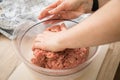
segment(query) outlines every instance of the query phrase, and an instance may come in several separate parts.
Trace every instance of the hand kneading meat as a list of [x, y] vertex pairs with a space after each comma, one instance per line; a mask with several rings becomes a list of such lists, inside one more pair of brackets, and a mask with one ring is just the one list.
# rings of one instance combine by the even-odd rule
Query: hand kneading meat
[[[66, 49], [62, 51], [58, 52], [52, 52], [40, 49], [34, 49], [33, 52], [34, 57], [31, 59], [31, 62], [36, 65], [44, 68], [53, 69], [68, 69], [73, 68], [81, 64], [87, 60], [89, 52], [89, 48], [78, 48], [74, 49]], [[58, 32], [59, 31], [66, 30], [66, 27], [64, 27], [60, 25], [55, 25], [57, 26], [53, 26], [46, 29], [48, 31]]]

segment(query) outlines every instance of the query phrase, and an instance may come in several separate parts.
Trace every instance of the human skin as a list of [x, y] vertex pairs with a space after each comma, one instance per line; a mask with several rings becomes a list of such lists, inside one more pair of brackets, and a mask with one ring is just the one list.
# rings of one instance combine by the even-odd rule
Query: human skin
[[85, 20], [77, 25], [65, 31], [57, 32], [59, 33], [54, 33], [46, 32], [45, 34], [41, 34], [42, 37], [43, 43], [40, 39], [41, 42], [39, 43], [35, 43], [33, 46], [33, 48], [41, 48], [41, 47], [46, 50], [55, 51], [60, 51], [66, 48], [75, 48], [84, 47], [97, 46], [99, 45], [113, 42], [118, 41], [120, 40], [120, 8], [120, 4], [119, 6], [120, 0], [112, 0], [110, 1], [100, 9], [97, 11], [95, 13]]
[[[50, 5], [41, 12], [39, 16], [39, 19], [42, 19], [48, 16], [53, 15], [50, 19], [71, 19], [79, 17], [81, 14], [91, 12], [92, 4], [93, 4], [93, 0], [57, 0], [57, 1]], [[48, 23], [54, 23], [55, 21], [56, 20], [47, 22]]]
[[[120, 0], [113, 0], [111, 1], [99, 10], [96, 12], [91, 16], [87, 19], [81, 23], [70, 29], [64, 33], [64, 38], [61, 38], [60, 43], [63, 44], [64, 44], [64, 42], [69, 45], [65, 46], [71, 48], [81, 47], [90, 46], [94, 46], [102, 44], [111, 43], [109, 42], [119, 41], [120, 39], [120, 14], [119, 16], [120, 12], [120, 6], [119, 4]], [[66, 43], [68, 39], [71, 40], [70, 43]], [[75, 44], [74, 46], [72, 45]]]
[[105, 5], [106, 3], [110, 1], [111, 0], [98, 0], [99, 4], [99, 7], [101, 7]]
[[[66, 69], [75, 67], [81, 64], [87, 60], [89, 53], [89, 48], [85, 47], [87, 48], [80, 48], [70, 49], [66, 49], [62, 51], [58, 52], [53, 52], [40, 49], [37, 48], [33, 50], [33, 55], [34, 55], [32, 59], [31, 60], [32, 63], [39, 66], [44, 68], [55, 69]], [[64, 31], [62, 30], [67, 30], [67, 27], [66, 29], [65, 24], [60, 24], [62, 25], [55, 25], [47, 28], [45, 31], [55, 32]]]
[[[92, 10], [93, 0], [57, 0], [57, 1], [47, 7], [40, 13], [39, 18], [39, 19], [43, 19], [44, 18], [52, 15], [53, 16], [48, 19], [71, 19], [76, 18], [85, 13], [89, 13], [93, 11], [90, 10]], [[99, 2], [99, 7], [101, 7], [109, 1], [110, 0], [98, 0]], [[44, 23], [48, 24], [48, 23], [52, 24], [60, 21], [56, 20], [58, 21], [53, 20], [55, 21], [50, 20], [52, 21], [47, 21]]]

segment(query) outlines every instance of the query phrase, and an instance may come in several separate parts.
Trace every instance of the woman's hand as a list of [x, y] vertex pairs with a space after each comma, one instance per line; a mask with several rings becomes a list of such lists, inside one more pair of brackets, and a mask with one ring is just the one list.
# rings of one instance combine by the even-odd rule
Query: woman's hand
[[[90, 12], [92, 7], [93, 0], [57, 0], [56, 2], [50, 5], [41, 12], [39, 16], [39, 19], [42, 19], [48, 16], [53, 15], [50, 19], [71, 19], [76, 18], [82, 14], [85, 13]], [[53, 22], [55, 21], [48, 21], [52, 23]]]
[[65, 49], [65, 46], [61, 45], [60, 42], [61, 38], [63, 38], [62, 34], [63, 36], [63, 31], [67, 30], [66, 29], [66, 28], [64, 24], [60, 25], [58, 25], [47, 28], [46, 31], [45, 31], [42, 33], [37, 35], [37, 38], [36, 36], [33, 46], [32, 50], [33, 48], [33, 52], [35, 49], [40, 49], [50, 51], [55, 51], [53, 52], [60, 51], [61, 51]]

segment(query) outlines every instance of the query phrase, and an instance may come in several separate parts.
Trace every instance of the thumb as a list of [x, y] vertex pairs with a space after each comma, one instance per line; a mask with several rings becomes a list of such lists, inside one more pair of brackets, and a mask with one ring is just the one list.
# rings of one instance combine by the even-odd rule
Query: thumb
[[57, 14], [61, 11], [65, 9], [65, 6], [63, 2], [62, 4], [61, 4], [55, 8], [49, 11], [47, 11], [51, 14]]

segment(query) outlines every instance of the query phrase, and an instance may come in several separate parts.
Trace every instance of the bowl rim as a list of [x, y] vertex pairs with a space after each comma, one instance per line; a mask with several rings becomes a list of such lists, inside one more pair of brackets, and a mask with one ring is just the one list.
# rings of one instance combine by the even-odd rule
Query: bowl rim
[[[27, 32], [35, 26], [36, 26], [47, 21], [56, 20], [66, 21], [70, 21], [76, 23], [76, 24], [80, 23], [70, 19], [49, 19], [51, 20], [47, 19], [49, 20], [44, 20], [36, 23], [29, 27], [23, 34], [20, 41], [22, 41], [23, 38]], [[13, 36], [15, 33], [14, 31]]]

